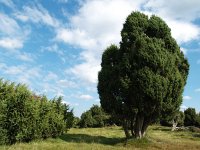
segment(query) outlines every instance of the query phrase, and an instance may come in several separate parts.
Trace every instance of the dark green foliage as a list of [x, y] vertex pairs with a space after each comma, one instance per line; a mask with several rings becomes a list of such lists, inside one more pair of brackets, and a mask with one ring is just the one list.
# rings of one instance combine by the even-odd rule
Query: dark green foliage
[[126, 136], [129, 137], [128, 127], [130, 129], [133, 136], [140, 138], [145, 135], [145, 131], [150, 124], [156, 121], [164, 114], [172, 117], [178, 111], [182, 101], [182, 95], [189, 70], [189, 65], [187, 61], [173, 37], [171, 35], [170, 29], [162, 19], [154, 15], [149, 18], [146, 15], [139, 12], [133, 12], [128, 16], [121, 32], [122, 41], [120, 43], [120, 47], [112, 45], [106, 49], [102, 56], [101, 70], [98, 76], [98, 91], [102, 108], [108, 113], [116, 117], [120, 120], [124, 122], [123, 125]]
[[187, 126], [194, 126], [196, 122], [196, 112], [194, 108], [189, 108], [184, 111], [185, 116], [184, 125]]
[[177, 122], [177, 126], [184, 126], [184, 121], [185, 117], [184, 112], [180, 111], [177, 112], [173, 115], [167, 116], [167, 114], [161, 116], [163, 117], [160, 119], [160, 124], [163, 126], [172, 126], [174, 121], [176, 124]]
[[[20, 84], [16, 85], [7, 81], [0, 80], [0, 144], [12, 144], [18, 142], [28, 142], [34, 139], [38, 139], [52, 137], [56, 137], [62, 134], [67, 129], [71, 127], [69, 123], [73, 116], [73, 113], [69, 111], [69, 107], [62, 103], [62, 97], [56, 98], [50, 101], [44, 96], [38, 96], [29, 91], [25, 85]], [[70, 115], [70, 120], [69, 118]]]
[[178, 124], [178, 126], [184, 126], [184, 122], [185, 118], [184, 112], [180, 111], [179, 112], [176, 118], [175, 119], [177, 120]]
[[80, 122], [80, 118], [78, 117], [74, 117], [73, 126], [75, 128], [79, 127]]
[[65, 117], [65, 119], [64, 119], [66, 123], [66, 128], [69, 129], [73, 127], [75, 123], [74, 124], [75, 119], [74, 121], [75, 117], [73, 113], [73, 110], [69, 111], [68, 112], [69, 108], [66, 104], [65, 107], [66, 105], [66, 109], [64, 110], [66, 110], [66, 114], [64, 115]]
[[80, 127], [84, 128], [89, 127], [101, 127], [105, 126], [105, 124], [107, 120], [109, 117], [103, 110], [102, 108], [97, 105], [94, 105], [90, 108], [91, 109], [85, 112], [81, 115], [81, 119], [79, 123]]
[[200, 133], [200, 128], [194, 126], [190, 126], [188, 127], [189, 131], [193, 132]]
[[80, 124], [79, 122], [81, 128], [83, 128], [92, 127], [95, 121], [92, 116], [91, 112], [89, 111], [84, 112], [81, 116]]
[[200, 128], [200, 114], [199, 112], [196, 116], [196, 126]]
[[185, 117], [184, 124], [186, 126], [199, 126], [199, 116], [200, 115], [196, 114], [196, 112], [195, 108], [187, 108], [184, 112]]

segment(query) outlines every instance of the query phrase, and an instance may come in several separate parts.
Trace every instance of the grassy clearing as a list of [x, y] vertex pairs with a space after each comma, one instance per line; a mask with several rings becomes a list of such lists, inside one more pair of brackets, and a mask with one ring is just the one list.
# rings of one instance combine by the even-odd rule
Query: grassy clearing
[[188, 150], [195, 149], [200, 150], [200, 134], [191, 132], [181, 132], [183, 131], [175, 132], [171, 132], [169, 127], [151, 126], [148, 130], [147, 137], [141, 140], [137, 140], [133, 139], [126, 141], [125, 142], [123, 130], [119, 127], [96, 128], [80, 129], [72, 129], [66, 134], [56, 139], [48, 139], [44, 141], [36, 141], [28, 143], [18, 143], [14, 145], [10, 146], [1, 146], [0, 149], [5, 150], [9, 149], [10, 150], [39, 150], [43, 149], [48, 150], [65, 150], [63, 149], [72, 150], [76, 149], [87, 150], [114, 150], [145, 149], [167, 149], [165, 150], [171, 149], [175, 149]]

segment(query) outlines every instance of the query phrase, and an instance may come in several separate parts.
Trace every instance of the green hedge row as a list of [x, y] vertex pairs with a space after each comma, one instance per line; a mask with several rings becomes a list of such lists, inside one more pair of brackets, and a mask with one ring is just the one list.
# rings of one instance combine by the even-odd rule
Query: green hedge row
[[18, 142], [28, 142], [34, 139], [44, 139], [50, 137], [56, 137], [60, 135], [64, 132], [71, 127], [70, 125], [73, 120], [73, 112], [69, 110], [69, 106], [62, 103], [62, 97], [55, 98], [52, 100], [48, 100], [46, 96], [38, 96], [34, 94], [24, 85], [19, 84], [11, 83], [7, 81], [0, 80], [0, 144], [12, 144]]

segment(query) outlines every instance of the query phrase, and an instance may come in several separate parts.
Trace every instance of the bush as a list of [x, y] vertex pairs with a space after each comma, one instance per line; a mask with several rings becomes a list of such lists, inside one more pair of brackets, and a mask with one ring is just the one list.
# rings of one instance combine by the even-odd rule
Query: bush
[[173, 122], [177, 123], [177, 127], [178, 125], [179, 127], [184, 125], [184, 121], [185, 117], [184, 113], [181, 111], [176, 111], [178, 112], [174, 113], [175, 114], [170, 116], [166, 114], [164, 116], [163, 114], [160, 120], [160, 124], [163, 126], [166, 126], [171, 127], [173, 124]]
[[189, 108], [184, 111], [185, 116], [184, 125], [187, 126], [195, 126], [197, 121], [197, 115], [195, 109], [196, 108]]
[[69, 110], [69, 106], [62, 104], [62, 97], [56, 98], [52, 100], [48, 100], [46, 96], [38, 96], [34, 94], [30, 91], [28, 89], [25, 85], [20, 84], [16, 85], [7, 81], [0, 80], [0, 144], [13, 144], [17, 142], [28, 142], [34, 139], [39, 139], [43, 138], [44, 139], [50, 137], [56, 137], [62, 134], [67, 129], [71, 127], [69, 122], [73, 117], [73, 115], [67, 115], [69, 114], [73, 114], [73, 112]]
[[85, 112], [81, 115], [81, 118], [79, 123], [80, 127], [84, 128], [89, 127], [101, 127], [105, 126], [106, 123], [109, 118], [109, 116], [104, 112], [102, 108], [97, 105], [94, 105], [90, 108], [91, 109]]
[[200, 128], [194, 126], [190, 126], [188, 127], [189, 131], [193, 132], [200, 133]]
[[196, 126], [200, 128], [200, 113], [196, 115]]

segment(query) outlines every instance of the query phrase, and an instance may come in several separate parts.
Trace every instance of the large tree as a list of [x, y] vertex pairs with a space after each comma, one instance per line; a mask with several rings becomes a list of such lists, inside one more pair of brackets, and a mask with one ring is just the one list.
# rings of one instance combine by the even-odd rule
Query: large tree
[[116, 116], [123, 121], [123, 127], [127, 138], [131, 136], [128, 129], [130, 129], [133, 137], [139, 138], [143, 137], [148, 126], [159, 118], [163, 112], [167, 113], [168, 115], [172, 115], [179, 110], [182, 100], [182, 95], [184, 87], [186, 83], [187, 77], [189, 70], [189, 65], [187, 60], [174, 39], [171, 35], [170, 29], [162, 19], [154, 15], [149, 18], [146, 15], [139, 12], [133, 12], [128, 16], [121, 32], [122, 41], [120, 43], [120, 47], [112, 45], [105, 50], [102, 56], [101, 70], [98, 76], [98, 91], [101, 104], [104, 110], [109, 113]]

